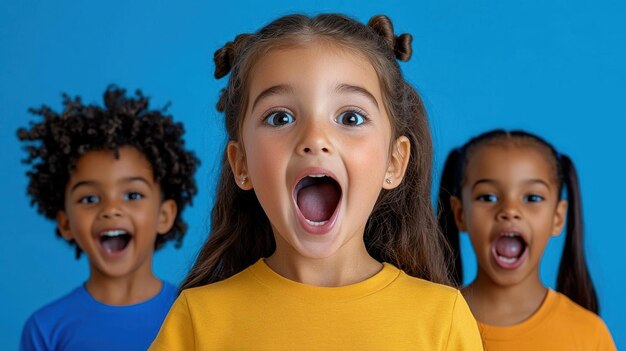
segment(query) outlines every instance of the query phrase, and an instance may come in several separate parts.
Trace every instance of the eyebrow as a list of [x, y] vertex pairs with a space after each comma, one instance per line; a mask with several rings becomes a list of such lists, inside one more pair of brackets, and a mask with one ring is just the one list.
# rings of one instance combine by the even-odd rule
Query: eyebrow
[[363, 96], [367, 98], [378, 108], [379, 108], [378, 102], [377, 101], [373, 94], [372, 94], [366, 89], [365, 88], [353, 85], [343, 83], [338, 85], [335, 89], [335, 92], [340, 93], [355, 93]]
[[[145, 183], [148, 187], [152, 188], [152, 187], [149, 181], [143, 177], [139, 176], [134, 176], [136, 177], [130, 177], [122, 178], [120, 182], [125, 183], [129, 183], [133, 182], [138, 181]], [[70, 188], [70, 193], [71, 193], [81, 186], [90, 186], [88, 185], [94, 186], [98, 184], [98, 182], [91, 180], [83, 180], [85, 181], [80, 181], [73, 185], [71, 189]]]
[[271, 96], [276, 95], [294, 94], [294, 88], [290, 86], [286, 85], [278, 85], [267, 88], [263, 91], [257, 96], [252, 105], [253, 110], [257, 104], [262, 100]]
[[[278, 95], [295, 94], [295, 91], [293, 87], [286, 85], [276, 85], [266, 89], [259, 94], [255, 99], [252, 105], [252, 110], [262, 100], [274, 95]], [[363, 96], [370, 100], [377, 108], [380, 108], [378, 103], [374, 95], [364, 88], [349, 84], [343, 83], [336, 86], [334, 90], [337, 93], [355, 93]]]
[[[478, 179], [472, 186], [472, 191], [477, 186], [484, 183], [491, 184], [495, 184], [499, 183], [496, 180], [492, 179]], [[550, 190], [551, 188], [549, 184], [545, 181], [541, 179], [530, 179], [523, 182], [526, 184], [542, 184]]]

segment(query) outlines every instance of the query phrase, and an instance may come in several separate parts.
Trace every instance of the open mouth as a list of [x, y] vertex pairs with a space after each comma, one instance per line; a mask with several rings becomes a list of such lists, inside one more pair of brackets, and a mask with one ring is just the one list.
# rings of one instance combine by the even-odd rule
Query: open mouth
[[500, 267], [509, 269], [516, 268], [523, 263], [523, 259], [527, 250], [528, 246], [523, 236], [517, 232], [512, 231], [508, 232], [505, 232], [500, 235], [493, 244], [492, 248], [492, 252], [496, 261]]
[[337, 181], [331, 177], [324, 174], [311, 174], [301, 179], [296, 186], [294, 192], [294, 197], [298, 208], [308, 224], [312, 226], [323, 226], [331, 219], [337, 208], [342, 194], [342, 190]]
[[99, 238], [101, 246], [108, 253], [117, 253], [123, 251], [128, 245], [132, 238], [130, 234], [124, 230], [117, 229], [115, 230], [110, 230], [104, 231], [99, 234]]

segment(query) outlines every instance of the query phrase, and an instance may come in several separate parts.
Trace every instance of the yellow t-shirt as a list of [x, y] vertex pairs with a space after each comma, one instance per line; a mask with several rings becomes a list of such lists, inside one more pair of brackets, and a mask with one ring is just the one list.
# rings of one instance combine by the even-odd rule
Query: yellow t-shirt
[[239, 274], [223, 281], [183, 291], [173, 306], [150, 350], [168, 351], [183, 350], [483, 350], [476, 322], [461, 294], [455, 289], [408, 276], [392, 265], [386, 263], [380, 272], [365, 281], [342, 287], [320, 287], [303, 284], [289, 280], [272, 271], [262, 259]]
[[528, 319], [516, 325], [503, 327], [489, 325], [479, 322], [479, 328], [483, 337], [484, 346], [486, 351], [547, 350], [556, 351], [561, 350], [574, 351], [578, 350], [593, 351], [616, 350], [611, 336], [603, 321], [595, 314], [574, 303], [568, 297], [549, 289], [547, 296], [539, 309]]

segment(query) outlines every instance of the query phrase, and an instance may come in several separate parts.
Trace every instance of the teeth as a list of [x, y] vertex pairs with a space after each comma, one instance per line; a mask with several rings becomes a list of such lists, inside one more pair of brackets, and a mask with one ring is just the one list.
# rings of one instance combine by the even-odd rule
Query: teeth
[[308, 222], [307, 223], [313, 226], [322, 226], [328, 222], [326, 219], [326, 221], [318, 222], [313, 221], [306, 219], [304, 219]]
[[498, 255], [498, 259], [506, 263], [511, 264], [517, 261], [518, 258], [509, 258]]
[[519, 236], [519, 234], [515, 232], [507, 232], [502, 234], [505, 236], [510, 237], [514, 237]]
[[324, 174], [311, 174], [309, 175], [308, 176], [308, 177], [317, 178], [326, 177], [326, 175]]
[[99, 234], [101, 236], [115, 237], [127, 234], [127, 232], [123, 230], [108, 230], [110, 231], [105, 231]]

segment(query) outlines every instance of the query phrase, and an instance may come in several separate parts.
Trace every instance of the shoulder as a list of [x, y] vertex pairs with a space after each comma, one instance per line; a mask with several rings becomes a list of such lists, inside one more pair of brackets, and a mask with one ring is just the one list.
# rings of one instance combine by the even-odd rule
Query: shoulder
[[255, 291], [254, 287], [257, 282], [248, 269], [247, 269], [224, 280], [197, 287], [186, 289], [181, 293], [179, 299], [184, 299], [188, 304], [209, 302], [213, 305], [228, 300], [236, 300], [245, 295]]
[[412, 313], [419, 315], [422, 320], [428, 321], [428, 324], [436, 328], [445, 335], [446, 349], [482, 350], [482, 343], [477, 324], [467, 304], [459, 290], [452, 287], [409, 276], [403, 272], [398, 276], [397, 284], [405, 289], [403, 297], [406, 307], [413, 309]]
[[176, 298], [178, 294], [178, 288], [174, 285], [166, 281], [161, 281], [163, 282], [163, 286], [161, 291], [157, 296], [157, 297], [162, 298], [163, 301], [168, 303], [171, 304]]
[[423, 279], [412, 277], [401, 271], [396, 282], [396, 289], [401, 289], [401, 292], [397, 294], [408, 301], [407, 305], [421, 310], [430, 311], [434, 318], [438, 318], [449, 321], [451, 323], [463, 323], [468, 322], [473, 325], [476, 323], [464, 298], [458, 289], [445, 285], [431, 282]]
[[577, 304], [570, 299], [565, 295], [558, 292], [551, 291], [555, 297], [554, 310], [552, 311], [549, 324], [554, 328], [561, 329], [567, 329], [572, 336], [581, 340], [580, 343], [586, 343], [588, 349], [593, 348], [601, 350], [615, 350], [615, 346], [611, 334], [603, 320], [599, 316]]
[[50, 334], [59, 327], [56, 327], [68, 319], [76, 316], [76, 312], [81, 310], [82, 303], [78, 300], [83, 300], [82, 291], [82, 286], [75, 289], [69, 293], [49, 303], [35, 311], [27, 320], [23, 326], [21, 344], [21, 349], [41, 349], [50, 342]]
[[608, 330], [602, 319], [596, 314], [577, 304], [565, 295], [558, 292], [554, 292], [556, 297], [556, 311], [555, 316], [559, 321], [559, 323], [569, 324], [572, 328], [576, 328], [587, 333], [603, 333]]
[[451, 305], [455, 304], [458, 299], [462, 298], [458, 289], [446, 285], [435, 283], [422, 279], [410, 276], [401, 270], [394, 284], [396, 289], [399, 289], [405, 293], [414, 296], [419, 296], [423, 303], [427, 302], [431, 303]]
[[403, 304], [409, 309], [413, 309], [431, 316], [430, 318], [439, 320], [442, 323], [463, 323], [468, 322], [474, 325], [476, 323], [472, 315], [466, 302], [458, 289], [445, 285], [431, 282], [426, 280], [410, 276], [400, 270], [400, 273], [395, 281], [390, 286], [390, 292], [398, 298], [403, 300]]
[[84, 286], [79, 286], [69, 293], [45, 305], [34, 312], [29, 319], [40, 323], [48, 321], [52, 321], [61, 318], [65, 315], [71, 314], [75, 310], [80, 308], [78, 301], [84, 302], [85, 298], [84, 294]]

